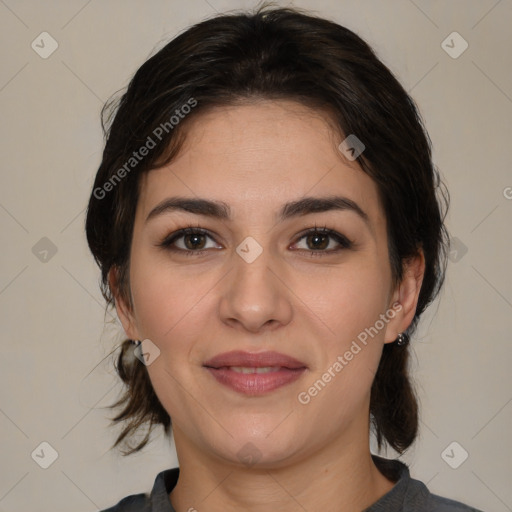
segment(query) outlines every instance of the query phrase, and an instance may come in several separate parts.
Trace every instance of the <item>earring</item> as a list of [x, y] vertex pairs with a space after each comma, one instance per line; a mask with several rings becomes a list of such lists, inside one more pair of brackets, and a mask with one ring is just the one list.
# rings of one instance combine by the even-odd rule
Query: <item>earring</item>
[[399, 333], [397, 338], [396, 342], [398, 346], [404, 346], [408, 344], [409, 342], [409, 336], [405, 333]]

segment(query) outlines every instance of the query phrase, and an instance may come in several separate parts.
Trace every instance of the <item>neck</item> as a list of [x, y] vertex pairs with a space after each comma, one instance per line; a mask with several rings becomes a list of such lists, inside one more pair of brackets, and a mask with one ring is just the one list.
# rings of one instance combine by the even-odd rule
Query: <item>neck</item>
[[359, 512], [370, 506], [391, 489], [394, 484], [380, 473], [372, 460], [367, 435], [358, 442], [347, 443], [339, 439], [308, 456], [292, 464], [276, 466], [269, 469], [261, 469], [256, 466], [242, 467], [207, 455], [199, 450], [189, 441], [181, 430], [175, 426], [173, 430], [180, 467], [180, 474], [177, 485], [169, 495], [176, 512], [185, 512], [196, 509], [212, 512], [232, 512], [243, 510], [254, 512], [277, 510], [284, 512], [295, 512], [299, 510], [333, 512], [341, 510]]

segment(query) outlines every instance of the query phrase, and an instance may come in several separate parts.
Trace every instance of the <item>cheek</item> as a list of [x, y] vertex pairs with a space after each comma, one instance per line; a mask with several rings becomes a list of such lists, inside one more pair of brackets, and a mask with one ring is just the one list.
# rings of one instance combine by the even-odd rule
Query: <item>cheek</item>
[[204, 321], [212, 316], [204, 309], [207, 304], [207, 293], [215, 283], [209, 283], [210, 279], [193, 279], [183, 271], [177, 271], [175, 267], [157, 262], [150, 258], [146, 258], [141, 254], [132, 258], [132, 291], [137, 325], [140, 335], [152, 341], [160, 350], [159, 355], [147, 368], [153, 388], [163, 406], [173, 418], [173, 422], [179, 424], [188, 418], [198, 414], [198, 410], [202, 410], [195, 401], [190, 399], [189, 390], [193, 389], [196, 384], [194, 380], [195, 374], [190, 364], [190, 354], [194, 347], [194, 340], [204, 340], [205, 334]]
[[176, 338], [176, 333], [185, 328], [191, 333], [198, 320], [191, 320], [201, 311], [201, 300], [213, 286], [213, 276], [201, 278], [196, 275], [192, 276], [185, 270], [180, 270], [176, 267], [145, 255], [142, 251], [141, 255], [133, 255], [131, 267], [131, 287], [137, 324], [141, 335], [161, 343], [172, 338]]
[[[383, 342], [387, 324], [380, 321], [380, 315], [386, 312], [387, 300], [389, 289], [389, 277], [379, 263], [366, 260], [364, 264], [352, 266], [325, 280], [323, 288], [315, 299], [315, 312], [329, 328], [329, 334], [321, 338], [321, 349], [318, 354], [318, 364], [308, 385], [313, 385], [316, 381], [323, 397], [319, 400], [314, 399], [315, 404], [312, 408], [320, 414], [324, 407], [330, 408], [334, 404], [344, 404], [343, 408], [331, 412], [340, 422], [350, 411], [355, 414], [355, 409], [364, 403], [364, 398], [369, 392], [381, 357]], [[312, 389], [313, 394], [318, 391]]]
[[314, 296], [313, 300], [315, 313], [329, 329], [329, 334], [316, 340], [320, 349], [317, 353], [318, 364], [313, 370], [311, 377], [307, 382], [302, 394], [303, 400], [310, 400], [310, 404], [303, 412], [321, 417], [328, 412], [334, 426], [343, 423], [349, 417], [356, 415], [360, 407], [366, 406], [366, 402], [381, 357], [386, 324], [379, 320], [386, 311], [388, 288], [389, 283], [386, 274], [378, 264], [369, 264], [361, 267], [354, 266], [325, 281], [322, 292]]
[[329, 329], [336, 339], [346, 341], [348, 337], [357, 336], [361, 331], [375, 323], [381, 313], [385, 312], [389, 290], [389, 278], [386, 273], [377, 262], [369, 262], [361, 261], [361, 263], [344, 267], [332, 272], [324, 278], [315, 282], [309, 279], [303, 283], [303, 297], [308, 297], [308, 301], [311, 308]]

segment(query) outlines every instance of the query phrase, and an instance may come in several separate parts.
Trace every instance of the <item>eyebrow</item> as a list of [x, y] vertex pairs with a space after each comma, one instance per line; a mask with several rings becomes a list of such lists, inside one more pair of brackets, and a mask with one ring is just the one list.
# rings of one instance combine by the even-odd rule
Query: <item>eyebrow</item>
[[[283, 221], [288, 219], [315, 213], [331, 211], [351, 211], [357, 214], [370, 228], [370, 222], [367, 213], [354, 201], [346, 197], [340, 196], [328, 196], [326, 197], [305, 197], [295, 201], [289, 202], [283, 205], [277, 216], [278, 221]], [[151, 219], [168, 212], [175, 211], [182, 211], [194, 214], [215, 218], [221, 220], [231, 220], [231, 210], [229, 205], [221, 201], [215, 201], [201, 198], [171, 197], [162, 201], [150, 211], [145, 221], [146, 223]]]

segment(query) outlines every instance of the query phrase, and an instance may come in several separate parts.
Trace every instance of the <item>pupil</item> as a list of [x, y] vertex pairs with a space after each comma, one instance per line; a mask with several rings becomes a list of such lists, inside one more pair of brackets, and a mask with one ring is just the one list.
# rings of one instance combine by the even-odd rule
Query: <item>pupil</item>
[[[186, 243], [186, 246], [190, 249], [195, 249], [199, 248], [196, 243], [198, 240], [199, 239], [205, 235], [200, 234], [196, 234], [194, 235], [187, 235], [189, 236], [185, 239], [188, 241], [195, 240], [191, 243]], [[200, 243], [199, 241], [199, 245], [203, 245]]]
[[[311, 245], [316, 246], [315, 249], [321, 249], [326, 247], [325, 240], [326, 242], [327, 237], [324, 235], [318, 234], [314, 234], [316, 235], [310, 235], [310, 240], [314, 240], [313, 244]], [[317, 242], [320, 240], [318, 239], [323, 239], [324, 243], [320, 245], [322, 246], [320, 247], [318, 247]]]

